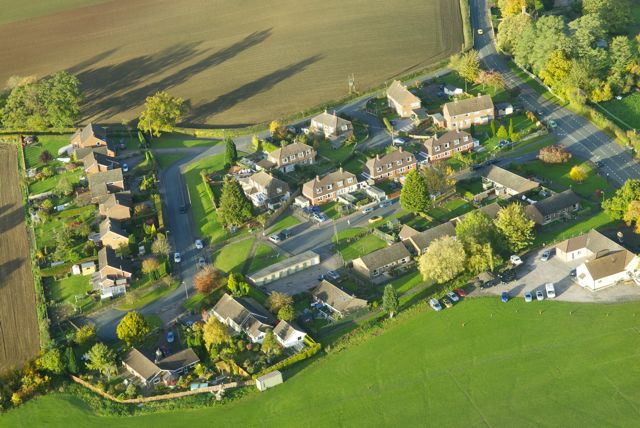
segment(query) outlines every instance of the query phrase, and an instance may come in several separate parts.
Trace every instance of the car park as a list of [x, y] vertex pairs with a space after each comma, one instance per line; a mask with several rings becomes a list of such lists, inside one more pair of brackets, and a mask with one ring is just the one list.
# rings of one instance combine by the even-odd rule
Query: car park
[[546, 295], [548, 296], [546, 297], [551, 299], [556, 297], [554, 284], [552, 283], [546, 283], [545, 285]]
[[374, 223], [378, 221], [382, 220], [382, 217], [377, 215], [372, 217], [367, 221], [370, 223]]
[[175, 252], [177, 253], [174, 253], [174, 257], [173, 258], [175, 263], [180, 263], [181, 261], [181, 254], [179, 252]]
[[269, 240], [273, 242], [273, 243], [277, 243], [281, 242], [281, 238], [280, 238], [279, 234], [274, 234], [270, 236], [269, 235]]
[[432, 297], [429, 301], [429, 304], [433, 310], [437, 311], [441, 311], [443, 309], [440, 303], [437, 299], [433, 298]]
[[522, 259], [518, 256], [516, 255], [512, 255], [510, 258], [510, 263], [514, 265], [514, 266], [518, 266], [522, 264], [523, 263]]
[[454, 302], [458, 302], [460, 299], [458, 295], [452, 291], [450, 291], [446, 293], [446, 295], [450, 300]]
[[326, 273], [325, 277], [329, 279], [334, 281], [338, 281], [340, 280], [340, 276], [336, 271], [332, 270], [331, 270]]
[[537, 290], [536, 293], [536, 300], [541, 301], [545, 300], [544, 299], [544, 294], [541, 290]]
[[453, 302], [447, 297], [443, 297], [442, 300], [443, 303], [446, 308], [451, 308], [453, 306]]
[[204, 247], [203, 241], [199, 239], [195, 240], [195, 248], [199, 250], [202, 250]]
[[548, 261], [551, 256], [551, 250], [548, 249], [543, 252], [541, 257], [540, 260], [544, 262]]
[[459, 297], [466, 297], [467, 294], [466, 293], [462, 288], [457, 288], [453, 291], [455, 291]]
[[364, 208], [363, 208], [361, 212], [363, 213], [361, 214], [367, 214], [373, 211], [375, 209], [372, 207], [366, 207]]
[[532, 302], [533, 298], [533, 297], [531, 292], [528, 291], [524, 293], [524, 298], [525, 302]]
[[504, 302], [508, 302], [509, 300], [509, 296], [507, 292], [502, 292], [501, 295], [501, 301]]

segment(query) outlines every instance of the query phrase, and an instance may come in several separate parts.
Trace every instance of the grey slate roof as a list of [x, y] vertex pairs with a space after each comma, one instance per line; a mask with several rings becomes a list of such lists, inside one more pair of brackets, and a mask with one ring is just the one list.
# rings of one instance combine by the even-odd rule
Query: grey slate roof
[[109, 184], [119, 182], [123, 182], [124, 180], [122, 172], [120, 168], [110, 170], [96, 173], [89, 176], [88, 179], [89, 186], [92, 196], [95, 197], [103, 196], [109, 193], [107, 186]]
[[383, 248], [361, 257], [359, 258], [362, 262], [370, 271], [387, 265], [407, 257], [411, 257], [411, 255], [404, 244], [401, 241], [390, 246]]
[[[376, 154], [376, 157], [368, 159], [365, 165], [365, 169], [373, 176], [411, 165], [416, 163], [416, 159], [413, 153], [404, 151], [401, 146], [398, 150], [392, 151], [382, 156]], [[384, 168], [379, 174], [376, 170], [379, 166]], [[391, 163], [391, 167], [389, 170], [386, 166]], [[401, 163], [398, 165], [398, 160]]]
[[408, 241], [414, 245], [419, 252], [424, 252], [433, 241], [444, 236], [455, 236], [455, 226], [450, 222], [445, 222], [445, 223], [438, 225], [416, 234], [408, 238]]
[[339, 312], [343, 313], [364, 308], [367, 306], [367, 302], [363, 299], [355, 298], [326, 280], [322, 280], [319, 285], [312, 289], [311, 294], [318, 300], [330, 306]]
[[502, 186], [513, 190], [520, 194], [537, 188], [540, 186], [537, 182], [530, 180], [512, 172], [495, 165], [492, 165], [480, 172], [482, 176]]
[[286, 321], [282, 320], [281, 319], [272, 332], [277, 336], [284, 342], [288, 340], [293, 336], [297, 335], [299, 333], [306, 334], [301, 330], [294, 327]]
[[115, 250], [109, 247], [102, 247], [98, 252], [98, 265], [100, 270], [107, 266], [110, 266], [114, 268], [123, 270], [127, 272], [131, 273], [131, 271], [126, 260], [123, 259], [117, 256]]
[[572, 206], [580, 202], [580, 199], [570, 188], [560, 193], [555, 194], [547, 198], [532, 205], [527, 206], [527, 209], [536, 210], [543, 216], [555, 213]]
[[106, 208], [110, 208], [117, 205], [121, 205], [127, 207], [131, 207], [132, 199], [132, 194], [128, 191], [122, 191], [124, 192], [113, 193], [106, 196], [100, 203], [103, 204]]
[[481, 95], [483, 96], [478, 96], [446, 103], [444, 107], [448, 112], [450, 116], [456, 116], [494, 108], [492, 100], [489, 95]]
[[80, 160], [83, 164], [85, 169], [96, 164], [105, 165], [111, 168], [119, 167], [120, 165], [118, 161], [114, 158], [98, 151], [93, 150]]

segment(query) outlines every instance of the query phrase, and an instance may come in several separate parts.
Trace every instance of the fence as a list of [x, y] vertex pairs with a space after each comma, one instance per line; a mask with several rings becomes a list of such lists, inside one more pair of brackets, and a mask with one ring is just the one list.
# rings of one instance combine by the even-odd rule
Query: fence
[[301, 194], [300, 188], [290, 195], [288, 200], [281, 204], [279, 208], [275, 210], [273, 215], [265, 222], [265, 229], [269, 227], [274, 224], [279, 217], [285, 210], [291, 206], [295, 200], [295, 198]]
[[256, 384], [254, 380], [241, 381], [218, 385], [211, 386], [191, 391], [186, 391], [166, 394], [140, 398], [124, 399], [118, 398], [75, 376], [71, 375], [71, 379], [80, 385], [105, 398], [118, 403], [125, 404], [138, 404], [172, 399], [205, 393], [215, 393], [223, 390], [253, 385]]

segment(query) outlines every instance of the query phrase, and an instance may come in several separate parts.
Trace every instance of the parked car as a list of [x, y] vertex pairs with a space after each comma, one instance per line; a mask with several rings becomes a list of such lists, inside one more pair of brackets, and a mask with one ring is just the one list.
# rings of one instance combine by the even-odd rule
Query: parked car
[[572, 269], [570, 272], [570, 276], [573, 278], [575, 278], [577, 273], [576, 270], [577, 269]]
[[547, 293], [547, 298], [554, 298], [556, 297], [555, 288], [553, 283], [546, 283], [545, 285], [546, 295]]
[[450, 291], [446, 293], [446, 296], [454, 302], [458, 302], [460, 299], [458, 295], [452, 291]]
[[313, 216], [313, 219], [318, 222], [321, 223], [327, 220], [327, 217], [323, 214], [319, 213], [315, 213]]
[[432, 297], [429, 301], [429, 304], [433, 310], [437, 311], [441, 311], [443, 309], [440, 303], [437, 299], [433, 298]]
[[380, 208], [383, 208], [389, 206], [393, 204], [393, 200], [384, 200], [386, 201], [382, 201], [379, 205]]
[[340, 280], [340, 276], [336, 271], [332, 270], [331, 270], [326, 273], [325, 277], [331, 280], [338, 281]]
[[557, 128], [557, 123], [553, 120], [549, 120], [548, 123], [549, 128], [553, 130], [556, 128]]
[[520, 257], [516, 255], [512, 255], [510, 258], [510, 262], [515, 266], [518, 266], [522, 264], [523, 262]]
[[454, 290], [457, 295], [461, 297], [466, 297], [467, 294], [466, 293], [462, 288], [457, 288]]
[[195, 240], [195, 248], [199, 250], [202, 250], [204, 247], [203, 241], [199, 239]]
[[536, 300], [541, 301], [545, 300], [544, 299], [544, 294], [541, 290], [537, 290], [536, 293]]
[[507, 292], [502, 292], [501, 295], [501, 301], [504, 302], [508, 302], [509, 300], [509, 296]]
[[551, 255], [551, 250], [545, 250], [542, 254], [541, 258], [540, 260], [544, 262], [548, 261]]
[[123, 163], [122, 166], [122, 172], [126, 173], [127, 172], [129, 171], [129, 168], [127, 163]]
[[280, 236], [282, 240], [288, 239], [292, 234], [292, 232], [288, 229], [282, 229], [284, 230], [280, 231], [279, 236]]
[[393, 144], [398, 145], [403, 145], [407, 142], [402, 138], [394, 138], [393, 140]]
[[198, 268], [203, 269], [204, 269], [206, 265], [206, 261], [204, 257], [199, 257], [197, 261], [197, 264]]
[[363, 213], [361, 214], [367, 214], [373, 211], [375, 209], [372, 207], [366, 207], [364, 208], [363, 208], [361, 212]]
[[169, 343], [173, 343], [174, 341], [174, 334], [171, 330], [167, 332], [167, 342]]
[[443, 303], [446, 308], [450, 308], [453, 307], [453, 302], [447, 297], [443, 297], [442, 300]]
[[370, 223], [374, 223], [380, 220], [382, 220], [382, 217], [377, 215], [372, 217], [367, 221]]
[[507, 269], [500, 274], [500, 278], [501, 282], [505, 284], [514, 281], [516, 278], [516, 273], [515, 269]]
[[174, 262], [176, 263], [180, 263], [181, 261], [181, 254], [179, 252], [175, 252], [174, 255]]
[[532, 302], [533, 297], [531, 292], [528, 291], [524, 293], [524, 298], [525, 302]]
[[280, 238], [279, 234], [274, 234], [270, 236], [269, 235], [269, 240], [273, 242], [273, 243], [277, 243], [281, 242], [281, 238]]

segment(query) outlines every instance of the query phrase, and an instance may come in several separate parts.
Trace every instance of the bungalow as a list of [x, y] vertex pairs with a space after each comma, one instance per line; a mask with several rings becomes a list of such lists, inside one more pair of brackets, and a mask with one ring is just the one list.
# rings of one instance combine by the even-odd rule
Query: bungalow
[[539, 184], [537, 182], [527, 179], [507, 170], [495, 165], [492, 165], [481, 172], [483, 188], [486, 191], [491, 189], [497, 196], [516, 196], [538, 188]]
[[375, 181], [387, 180], [386, 179], [404, 176], [410, 171], [416, 169], [416, 158], [411, 152], [405, 152], [401, 146], [397, 151], [392, 151], [382, 156], [378, 155], [374, 158], [368, 159], [364, 166], [363, 176], [368, 179], [372, 179]]
[[470, 152], [473, 148], [479, 144], [478, 140], [474, 139], [470, 134], [464, 131], [452, 130], [438, 137], [437, 134], [425, 140], [421, 148], [420, 155], [427, 162], [431, 162], [451, 158], [455, 152]]
[[399, 116], [403, 118], [407, 118], [415, 115], [415, 110], [421, 109], [421, 100], [413, 94], [403, 85], [399, 81], [394, 80], [387, 90], [387, 98], [389, 107], [394, 108]]
[[314, 179], [303, 184], [302, 193], [313, 205], [318, 205], [333, 201], [340, 195], [351, 193], [359, 189], [358, 182], [356, 176], [350, 172], [344, 171], [341, 166], [338, 170], [330, 173], [321, 178], [318, 176]]
[[580, 199], [571, 189], [555, 194], [545, 199], [530, 205], [525, 208], [526, 215], [538, 225], [545, 225], [561, 218], [571, 218], [573, 214], [580, 209]]
[[305, 332], [293, 327], [288, 321], [281, 320], [276, 326], [273, 331], [274, 334], [278, 342], [285, 348], [291, 348], [300, 349], [304, 344], [304, 340], [306, 336]]
[[112, 248], [113, 249], [117, 249], [124, 245], [128, 245], [129, 242], [128, 237], [123, 230], [119, 221], [107, 218], [100, 223], [99, 228], [100, 240], [103, 246]]
[[102, 299], [110, 298], [122, 294], [126, 293], [126, 288], [129, 280], [132, 276], [131, 270], [128, 266], [128, 263], [120, 257], [116, 256], [115, 250], [109, 247], [103, 247], [98, 252], [98, 271], [92, 275], [93, 289], [100, 291]]
[[105, 154], [101, 153], [97, 151], [92, 151], [84, 157], [81, 161], [83, 164], [85, 173], [87, 176], [91, 175], [95, 173], [107, 171], [112, 169], [119, 168], [120, 166], [119, 162], [114, 158]]
[[422, 232], [410, 233], [408, 229], [403, 228], [400, 233], [400, 238], [414, 254], [421, 255], [425, 252], [431, 243], [435, 240], [442, 237], [447, 236], [455, 237], [455, 225], [451, 222], [445, 222], [445, 223], [432, 227]]
[[272, 328], [275, 322], [272, 315], [267, 312], [259, 303], [250, 298], [237, 298], [225, 293], [215, 306], [210, 310], [208, 316], [213, 315], [222, 323], [226, 325], [237, 333], [244, 332], [250, 338], [253, 343], [262, 343], [265, 335], [266, 331]]
[[[485, 214], [489, 219], [494, 220], [497, 218], [499, 212], [502, 207], [496, 202], [483, 206], [473, 211], [479, 211]], [[470, 213], [467, 213], [460, 216], [454, 218], [450, 221], [455, 225], [456, 225], [462, 220]]]
[[255, 207], [262, 207], [266, 205], [270, 209], [274, 209], [280, 206], [281, 203], [289, 199], [290, 194], [289, 189], [289, 185], [285, 182], [274, 177], [270, 174], [264, 171], [260, 171], [248, 177], [238, 179], [245, 193]]
[[165, 357], [161, 350], [158, 349], [153, 360], [134, 347], [126, 353], [122, 360], [122, 363], [125, 369], [136, 377], [145, 385], [156, 385], [161, 382], [168, 386], [174, 386], [179, 376], [186, 373], [196, 365], [200, 361], [198, 357], [190, 347], [169, 355]]
[[326, 315], [340, 318], [363, 309], [367, 307], [367, 301], [350, 295], [326, 280], [322, 280], [318, 286], [311, 290], [311, 294], [315, 302], [322, 304], [331, 313]]
[[391, 270], [404, 267], [411, 263], [412, 258], [404, 243], [400, 242], [373, 252], [352, 261], [353, 270], [362, 276], [370, 280]]
[[348, 136], [353, 134], [353, 127], [351, 122], [336, 115], [335, 113], [331, 114], [326, 111], [312, 118], [310, 124], [309, 128], [311, 132], [316, 133], [323, 134], [326, 139], [334, 139], [341, 136]]
[[132, 199], [130, 191], [125, 192], [112, 193], [103, 198], [99, 204], [99, 213], [100, 215], [111, 219], [121, 221], [131, 219], [131, 207]]
[[92, 202], [96, 203], [102, 198], [111, 193], [116, 193], [125, 190], [125, 186], [122, 171], [120, 168], [116, 168], [102, 172], [99, 172], [88, 176], [88, 183], [92, 198]]
[[301, 143], [296, 142], [280, 148], [268, 154], [266, 158], [256, 163], [256, 166], [260, 169], [268, 170], [274, 167], [284, 172], [290, 172], [294, 171], [296, 165], [311, 165], [315, 163], [316, 152], [311, 146]]
[[445, 120], [447, 128], [451, 130], [458, 129], [467, 129], [476, 124], [486, 124], [495, 117], [494, 106], [491, 97], [487, 95], [482, 95], [478, 94], [478, 96], [446, 103], [443, 108], [443, 116]]
[[587, 233], [568, 239], [556, 245], [556, 253], [555, 257], [565, 262], [569, 262], [583, 258], [588, 258], [593, 257], [600, 253], [600, 254], [609, 252], [622, 250], [624, 248], [596, 230], [592, 229]]

